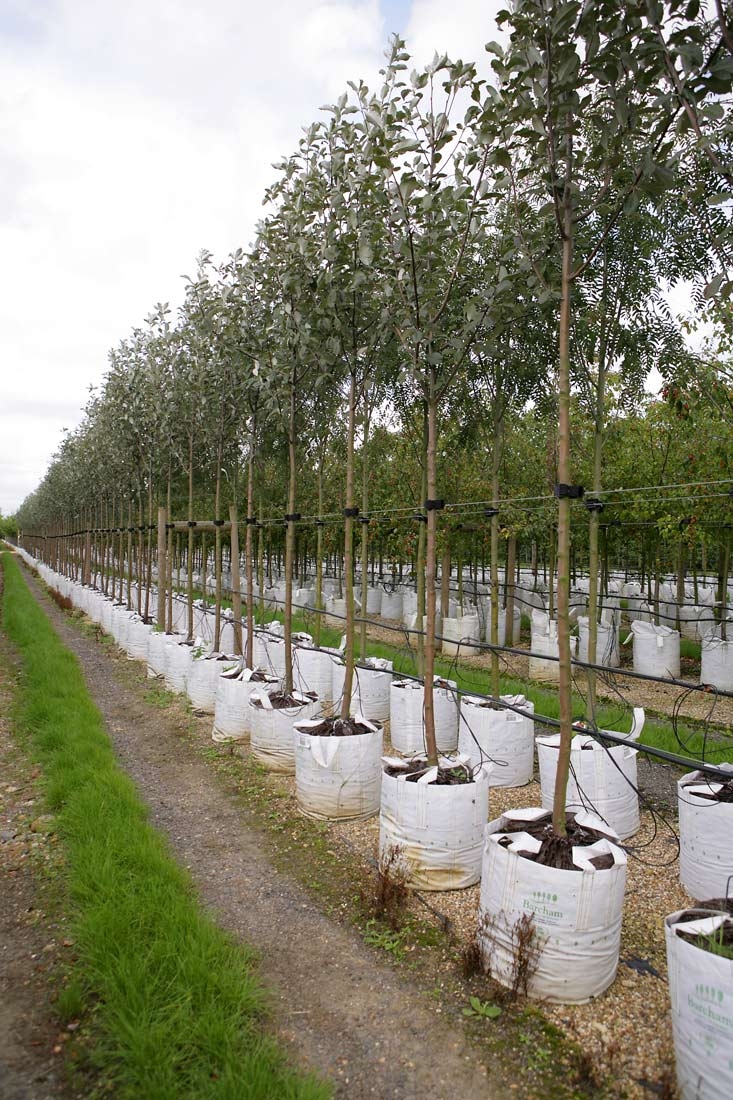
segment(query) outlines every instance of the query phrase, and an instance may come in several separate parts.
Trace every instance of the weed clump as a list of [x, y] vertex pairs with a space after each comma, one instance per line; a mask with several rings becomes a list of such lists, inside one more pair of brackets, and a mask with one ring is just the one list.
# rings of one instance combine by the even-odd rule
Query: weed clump
[[397, 845], [390, 845], [381, 854], [373, 874], [361, 888], [361, 904], [369, 918], [383, 923], [393, 929], [399, 929], [404, 921], [410, 892], [407, 885], [408, 871], [401, 847]]

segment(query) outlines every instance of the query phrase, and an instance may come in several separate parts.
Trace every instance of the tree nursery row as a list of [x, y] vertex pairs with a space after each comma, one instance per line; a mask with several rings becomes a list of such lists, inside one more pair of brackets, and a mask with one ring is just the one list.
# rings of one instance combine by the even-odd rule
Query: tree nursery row
[[[203, 252], [177, 317], [163, 304], [111, 352], [109, 373], [39, 487], [17, 513], [22, 545], [48, 582], [113, 633], [171, 687], [215, 708], [219, 736], [248, 736], [256, 757], [275, 770], [295, 771], [299, 805], [315, 817], [379, 816], [381, 852], [396, 851], [416, 889], [453, 889], [480, 880], [485, 952], [495, 979], [512, 984], [518, 935], [536, 944], [530, 992], [550, 1000], [581, 1002], [604, 992], [616, 974], [626, 867], [624, 840], [639, 826], [634, 768], [644, 714], [635, 711], [631, 733], [614, 745], [597, 725], [594, 668], [587, 669], [588, 722], [581, 731], [573, 720], [573, 649], [592, 667], [618, 664], [619, 616], [632, 624], [635, 669], [666, 680], [679, 678], [680, 635], [702, 645], [702, 682], [729, 692], [731, 357], [731, 99], [733, 60], [730, 5], [672, 1], [625, 4], [516, 0], [500, 17], [508, 43], [489, 43], [490, 69], [438, 55], [423, 69], [412, 68], [404, 42], [393, 38], [377, 89], [357, 81], [311, 125], [269, 189], [255, 242], [218, 265]], [[707, 766], [680, 779], [681, 875], [691, 898], [718, 904], [667, 918], [679, 1083], [685, 1098], [733, 1094], [733, 916], [725, 901], [733, 868], [730, 822], [733, 782], [726, 766]], [[536, 736], [525, 696], [501, 697], [500, 647], [514, 648], [521, 611], [531, 612], [531, 667], [557, 683], [558, 731]], [[357, 597], [364, 612], [415, 630], [420, 679], [394, 677], [388, 660], [366, 658], [364, 621], [357, 660]], [[436, 673], [437, 639], [444, 648], [489, 645], [488, 692], [471, 698]], [[536, 744], [544, 803], [487, 823], [491, 782], [524, 782]], [[344, 651], [334, 652], [294, 629], [294, 606], [344, 617]], [[283, 626], [258, 629], [254, 610], [269, 598], [283, 608]], [[197, 633], [213, 586], [214, 626], [210, 646], [196, 644]], [[668, 291], [687, 286], [691, 316], [675, 319]], [[691, 351], [689, 333], [704, 322], [709, 337], [702, 350]], [[658, 399], [644, 394], [652, 370], [663, 380]], [[383, 725], [389, 718], [392, 752], [383, 759]], [[231, 621], [221, 598], [232, 591]]]

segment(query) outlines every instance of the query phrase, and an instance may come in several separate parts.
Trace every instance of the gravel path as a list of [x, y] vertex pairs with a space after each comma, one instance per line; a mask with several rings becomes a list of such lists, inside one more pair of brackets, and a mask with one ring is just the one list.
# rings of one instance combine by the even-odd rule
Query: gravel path
[[260, 950], [262, 980], [273, 990], [274, 1026], [295, 1060], [334, 1081], [336, 1096], [357, 1100], [368, 1097], [443, 1100], [458, 1094], [464, 1100], [498, 1100], [510, 1094], [502, 1082], [490, 1081], [476, 1051], [426, 1003], [419, 990], [377, 960], [356, 935], [327, 918], [300, 887], [273, 869], [265, 854], [262, 839], [201, 760], [181, 738], [180, 718], [154, 710], [143, 699], [142, 686], [125, 684], [116, 671], [116, 662], [96, 641], [81, 634], [40, 590], [32, 578], [28, 584], [66, 646], [79, 657], [90, 692], [103, 716], [121, 764], [133, 778], [150, 809], [153, 824], [167, 835], [174, 855], [189, 870], [203, 903], [214, 913], [220, 925]]

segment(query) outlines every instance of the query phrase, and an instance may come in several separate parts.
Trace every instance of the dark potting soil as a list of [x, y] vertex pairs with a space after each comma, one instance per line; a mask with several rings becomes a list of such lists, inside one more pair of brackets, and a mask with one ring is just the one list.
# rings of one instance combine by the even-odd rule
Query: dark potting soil
[[[470, 769], [464, 765], [458, 765], [449, 768], [439, 767], [437, 776], [430, 785], [462, 785], [473, 782], [473, 775]], [[406, 767], [398, 767], [388, 766], [385, 770], [387, 774], [393, 777], [405, 776], [407, 782], [416, 782], [428, 771], [430, 766], [424, 761], [412, 761]]]
[[723, 783], [719, 791], [710, 790], [706, 792], [695, 792], [696, 797], [707, 799], [711, 801], [725, 803], [733, 803], [733, 779]]
[[[269, 696], [273, 709], [283, 709], [300, 707], [304, 705], [302, 699], [296, 699], [292, 694], [276, 693]], [[255, 696], [252, 700], [253, 704], [258, 707], [262, 707], [261, 701]]]
[[[541, 841], [539, 852], [519, 851], [519, 855], [541, 865], [563, 870], [582, 871], [573, 861], [572, 850], [574, 846], [588, 846], [601, 839], [612, 839], [607, 834], [578, 824], [574, 814], [569, 813], [566, 818], [567, 836], [561, 836], [555, 832], [552, 826], [552, 816], [549, 812], [541, 817], [530, 821], [512, 821], [505, 831], [506, 833], [525, 832]], [[590, 858], [590, 863], [598, 870], [610, 869], [615, 864], [612, 854], [602, 854]], [[507, 848], [511, 842], [507, 837], [498, 842]]]
[[332, 736], [337, 737], [361, 735], [368, 732], [364, 726], [349, 718], [344, 719], [340, 718], [330, 718], [325, 718], [317, 727], [312, 726], [306, 730], [301, 731], [313, 736]]

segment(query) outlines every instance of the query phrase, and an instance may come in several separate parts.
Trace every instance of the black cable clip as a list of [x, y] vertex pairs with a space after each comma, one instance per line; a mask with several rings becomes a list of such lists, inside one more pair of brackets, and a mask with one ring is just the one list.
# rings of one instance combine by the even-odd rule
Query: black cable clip
[[246, 516], [245, 521], [246, 525], [253, 526], [257, 526], [258, 520], [257, 522], [257, 517], [253, 516]]
[[485, 518], [490, 519], [499, 514], [499, 509], [491, 507], [484, 509], [483, 514]]
[[585, 491], [584, 487], [580, 485], [572, 485], [560, 483], [555, 485], [554, 494], [558, 499], [582, 499]]
[[424, 503], [425, 511], [435, 511], [444, 509], [445, 505], [445, 501], [442, 499], [427, 499]]
[[225, 521], [224, 519], [214, 519], [212, 522], [215, 527], [221, 527], [224, 525]]
[[190, 528], [195, 528], [197, 525], [197, 521], [193, 520], [188, 520], [186, 525]]
[[595, 497], [589, 497], [584, 500], [584, 506], [588, 511], [600, 513], [605, 509], [605, 503]]
[[370, 523], [370, 517], [367, 515], [360, 515], [358, 518], [362, 524], [367, 525]]
[[301, 518], [301, 513], [286, 514], [284, 518], [286, 522], [298, 522]]
[[421, 513], [415, 513], [412, 518], [420, 522], [427, 522], [427, 516]]
[[359, 507], [353, 507], [351, 508], [343, 508], [343, 514], [345, 518], [355, 518], [359, 516]]

